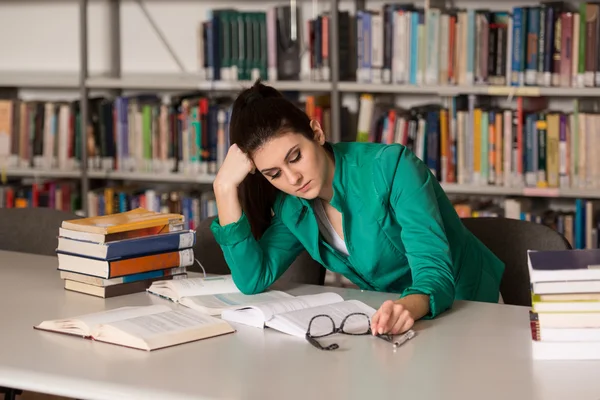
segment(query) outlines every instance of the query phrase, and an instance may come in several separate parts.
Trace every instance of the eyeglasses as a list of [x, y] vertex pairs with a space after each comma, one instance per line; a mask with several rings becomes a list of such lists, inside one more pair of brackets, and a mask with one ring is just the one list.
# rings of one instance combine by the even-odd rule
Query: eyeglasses
[[[316, 315], [312, 317], [309, 323], [307, 331], [305, 335], [307, 341], [320, 350], [335, 350], [339, 348], [339, 344], [335, 343], [325, 346], [320, 344], [317, 339], [339, 333], [353, 336], [372, 334], [370, 323], [370, 317], [364, 313], [350, 313], [341, 322], [340, 326], [336, 327], [333, 319], [330, 315], [322, 314]], [[404, 336], [401, 341], [394, 341], [393, 336], [386, 334], [378, 334], [375, 336], [392, 344], [397, 347], [414, 336], [414, 331], [409, 331]]]

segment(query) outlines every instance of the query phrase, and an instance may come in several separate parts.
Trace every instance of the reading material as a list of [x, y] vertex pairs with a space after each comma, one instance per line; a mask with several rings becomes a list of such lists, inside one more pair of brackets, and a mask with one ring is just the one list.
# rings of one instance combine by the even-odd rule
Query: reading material
[[235, 332], [234, 328], [225, 321], [201, 313], [195, 310], [189, 309], [176, 310], [164, 305], [151, 305], [153, 306], [126, 307], [70, 318], [45, 321], [34, 327], [35, 329], [74, 335], [93, 340], [149, 351], [216, 336]]
[[[299, 296], [292, 299], [286, 299], [248, 306], [240, 307], [224, 311], [220, 317], [224, 320], [261, 328], [268, 327], [296, 337], [304, 337], [312, 317], [324, 313], [332, 318], [338, 328], [346, 316], [352, 313], [364, 313], [369, 318], [359, 317], [349, 319], [344, 327], [346, 332], [365, 332], [369, 327], [370, 320], [377, 310], [357, 300], [344, 301], [342, 297], [335, 293], [322, 293], [322, 294]], [[314, 335], [332, 332], [331, 320], [327, 318], [319, 318], [314, 321], [310, 331]]]
[[202, 278], [192, 278], [176, 280], [166, 280], [154, 282], [147, 290], [150, 293], [165, 298], [182, 305], [202, 312], [211, 315], [219, 315], [225, 310], [237, 307], [262, 303], [277, 300], [291, 298], [295, 297], [284, 292], [274, 290], [252, 295], [246, 295], [240, 292], [233, 281], [230, 275], [222, 276]]

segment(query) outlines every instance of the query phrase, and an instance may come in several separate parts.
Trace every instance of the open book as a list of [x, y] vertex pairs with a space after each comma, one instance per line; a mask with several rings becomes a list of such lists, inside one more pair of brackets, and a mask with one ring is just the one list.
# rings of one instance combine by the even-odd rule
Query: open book
[[146, 290], [150, 293], [167, 299], [185, 306], [210, 315], [219, 315], [225, 310], [242, 306], [257, 304], [282, 299], [294, 298], [295, 297], [284, 292], [273, 290], [253, 295], [246, 295], [240, 292], [233, 281], [231, 275], [202, 278], [193, 278], [174, 280], [164, 280], [153, 282], [151, 286]]
[[235, 332], [234, 328], [227, 322], [191, 309], [174, 309], [165, 305], [151, 305], [153, 306], [126, 307], [64, 319], [50, 320], [41, 322], [35, 329], [74, 335], [93, 340], [149, 351], [207, 338]]
[[[226, 321], [239, 323], [260, 328], [268, 327], [298, 337], [304, 337], [313, 316], [323, 314], [330, 316], [338, 328], [346, 316], [352, 313], [365, 313], [367, 317], [352, 317], [343, 329], [348, 332], [364, 332], [369, 328], [370, 320], [377, 310], [357, 300], [350, 300], [346, 301], [339, 295], [335, 293], [322, 293], [322, 294], [298, 296], [294, 298], [267, 302], [255, 305], [239, 307], [224, 311], [220, 317]], [[331, 320], [324, 318], [314, 320], [311, 330], [312, 335], [332, 332]]]

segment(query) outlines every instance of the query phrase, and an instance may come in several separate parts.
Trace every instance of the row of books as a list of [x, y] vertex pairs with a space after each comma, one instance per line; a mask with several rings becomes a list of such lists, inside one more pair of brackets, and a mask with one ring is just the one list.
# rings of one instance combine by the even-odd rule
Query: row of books
[[529, 322], [532, 342], [532, 359], [537, 360], [567, 360], [600, 359], [600, 273], [596, 267], [600, 262], [600, 249], [590, 250], [536, 251], [528, 251], [529, 275], [531, 289], [532, 303]]
[[213, 191], [163, 189], [132, 185], [130, 186], [102, 187], [89, 191], [87, 196], [88, 206], [88, 216], [93, 217], [123, 213], [140, 208], [159, 213], [174, 213], [181, 214], [186, 218], [183, 223], [184, 229], [196, 229], [202, 220], [217, 215], [216, 201]]
[[75, 182], [71, 180], [52, 180], [44, 182], [29, 182], [9, 183], [0, 186], [0, 208], [22, 208], [41, 207], [73, 212], [74, 213], [81, 209], [81, 199], [79, 185]]
[[[198, 23], [197, 45], [198, 67], [202, 78], [210, 80], [236, 81], [261, 79], [271, 81], [284, 80], [306, 80], [329, 81], [331, 76], [329, 56], [333, 46], [338, 46], [342, 59], [347, 58], [355, 45], [351, 34], [352, 22], [348, 12], [338, 11], [338, 23], [339, 41], [334, 44], [330, 42], [331, 12], [326, 12], [304, 20], [300, 7], [282, 5], [269, 8], [265, 11], [238, 10], [231, 8], [211, 9], [204, 21]], [[354, 73], [349, 63], [340, 62], [339, 69], [341, 79], [351, 79]], [[301, 57], [304, 59], [308, 71], [302, 71]]]
[[373, 96], [365, 94], [360, 97], [360, 108], [358, 122], [357, 141], [400, 143], [412, 149], [418, 157], [426, 163], [440, 182], [512, 187], [567, 188], [598, 188], [600, 184], [600, 163], [594, 157], [594, 150], [598, 145], [595, 140], [600, 134], [600, 116], [594, 103], [575, 100], [573, 113], [549, 108], [546, 98], [517, 98], [516, 109], [495, 106], [488, 97], [461, 96], [445, 99], [443, 104], [426, 104], [407, 109], [400, 108], [386, 102], [377, 102]]
[[[143, 172], [150, 173], [179, 173], [191, 176], [202, 174], [215, 174], [225, 158], [229, 145], [229, 121], [232, 99], [227, 97], [210, 99], [202, 95], [195, 93], [164, 99], [156, 95], [126, 96], [111, 98], [92, 98], [89, 102], [89, 118], [87, 142], [88, 170], [95, 171]], [[79, 101], [67, 103], [36, 100], [7, 99], [0, 101], [0, 155], [8, 154], [8, 161], [0, 164], [1, 168], [30, 168], [41, 170], [75, 171], [79, 169], [81, 157], [79, 125], [80, 119]], [[311, 116], [319, 121], [326, 129], [330, 129], [330, 107], [329, 96], [309, 96], [301, 102], [291, 99]]]
[[599, 38], [599, 5], [586, 2], [578, 3], [557, 1], [528, 6], [515, 6], [505, 11], [493, 11], [481, 8], [433, 7], [426, 9], [407, 3], [387, 3], [377, 9], [371, 6], [352, 15], [347, 11], [338, 10], [338, 43], [331, 43], [331, 10], [304, 19], [300, 8], [291, 9], [289, 5], [270, 8], [266, 11], [240, 11], [233, 9], [211, 9], [206, 20], [199, 23], [198, 48], [199, 69], [207, 79], [224, 80], [266, 79], [273, 80], [307, 80], [326, 81], [330, 79], [330, 49], [339, 45], [339, 80], [375, 83], [462, 85], [480, 84], [487, 85], [587, 87], [600, 86], [600, 58], [596, 49]]
[[597, 4], [583, 2], [577, 7], [571, 2], [556, 1], [529, 6], [516, 6], [506, 11], [493, 11], [481, 8], [444, 8], [432, 7], [426, 10], [410, 4], [386, 4], [380, 9], [370, 9], [357, 12], [357, 80], [362, 82], [382, 83], [460, 85], [482, 84], [486, 85], [589, 87], [600, 85], [600, 67], [597, 49], [599, 25]]
[[508, 198], [468, 197], [459, 195], [450, 197], [457, 214], [462, 218], [493, 217], [509, 218], [538, 223], [549, 227], [564, 236], [574, 249], [600, 249], [600, 204], [597, 200], [573, 199], [574, 206], [558, 205], [551, 206], [543, 202], [536, 202], [529, 198]]

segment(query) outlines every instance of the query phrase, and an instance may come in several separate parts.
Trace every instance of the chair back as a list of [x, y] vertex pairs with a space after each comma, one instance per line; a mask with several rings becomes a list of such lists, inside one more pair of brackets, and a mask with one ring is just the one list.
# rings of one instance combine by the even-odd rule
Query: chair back
[[[194, 253], [195, 257], [202, 265], [207, 273], [222, 274], [230, 274], [231, 272], [227, 264], [220, 246], [216, 241], [210, 229], [210, 226], [215, 217], [203, 219], [196, 231], [196, 243], [194, 247]], [[317, 262], [304, 250], [279, 279], [278, 282], [290, 282], [307, 284], [324, 285], [325, 277], [325, 269], [321, 264]], [[196, 272], [202, 272], [196, 263], [193, 267], [187, 269]]]
[[82, 217], [70, 212], [41, 207], [34, 207], [32, 208], [0, 208], [0, 250], [14, 251], [32, 254], [55, 256], [58, 243], [59, 228], [64, 220], [77, 219]]
[[530, 280], [528, 266], [527, 250], [564, 250], [573, 248], [563, 235], [547, 226], [533, 222], [513, 219], [492, 217], [485, 217], [481, 218], [463, 218], [461, 222], [506, 265], [500, 288], [504, 303], [516, 305], [531, 306]]

